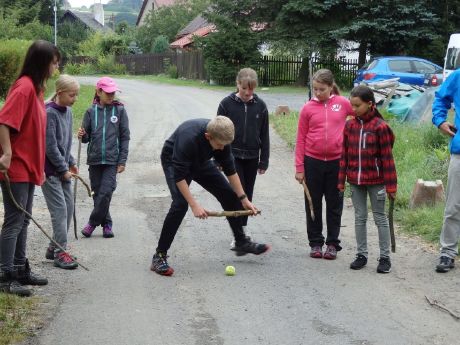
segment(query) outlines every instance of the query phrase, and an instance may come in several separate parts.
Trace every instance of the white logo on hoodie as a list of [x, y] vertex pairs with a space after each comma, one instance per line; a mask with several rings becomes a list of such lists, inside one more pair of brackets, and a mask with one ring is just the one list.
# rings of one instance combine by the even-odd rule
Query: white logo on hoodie
[[339, 104], [334, 104], [331, 106], [331, 110], [336, 112], [340, 111], [341, 107], [341, 105]]

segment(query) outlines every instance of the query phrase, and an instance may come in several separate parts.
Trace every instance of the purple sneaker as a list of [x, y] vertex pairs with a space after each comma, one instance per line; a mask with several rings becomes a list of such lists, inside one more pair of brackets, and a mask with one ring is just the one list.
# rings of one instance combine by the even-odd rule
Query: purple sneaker
[[103, 227], [103, 237], [106, 238], [113, 238], [114, 236], [114, 234], [112, 230], [112, 226], [108, 224], [105, 224]]
[[88, 238], [89, 237], [91, 237], [93, 231], [94, 231], [96, 227], [91, 225], [88, 223], [83, 229], [81, 232], [84, 236]]

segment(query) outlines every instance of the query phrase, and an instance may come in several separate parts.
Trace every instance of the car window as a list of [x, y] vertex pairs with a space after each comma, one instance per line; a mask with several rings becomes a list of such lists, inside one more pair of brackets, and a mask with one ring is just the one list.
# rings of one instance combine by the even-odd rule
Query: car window
[[370, 70], [374, 68], [377, 64], [379, 60], [377, 59], [373, 60], [372, 60], [367, 63], [363, 66], [363, 69], [368, 70]]
[[428, 63], [420, 61], [413, 61], [415, 68], [415, 73], [419, 73], [423, 74], [428, 73], [435, 73], [436, 71], [436, 67]]
[[409, 60], [392, 60], [388, 61], [389, 70], [396, 72], [411, 73], [412, 71], [411, 65]]
[[447, 53], [446, 62], [446, 69], [453, 70], [454, 70], [460, 67], [460, 48], [449, 48]]

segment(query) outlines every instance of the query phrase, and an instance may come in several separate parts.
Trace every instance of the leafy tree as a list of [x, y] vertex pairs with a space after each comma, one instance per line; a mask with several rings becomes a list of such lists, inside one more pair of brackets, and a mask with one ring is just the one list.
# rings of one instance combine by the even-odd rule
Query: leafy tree
[[58, 30], [57, 44], [60, 50], [62, 55], [65, 57], [77, 55], [79, 50], [79, 43], [85, 40], [88, 36], [90, 32], [83, 24], [77, 22], [73, 23], [65, 22], [59, 25]]
[[156, 37], [153, 44], [152, 51], [154, 53], [162, 53], [168, 51], [169, 47], [169, 42], [167, 37], [162, 35]]
[[203, 49], [207, 69], [211, 78], [217, 80], [221, 83], [233, 83], [236, 74], [239, 69], [243, 67], [255, 67], [261, 55], [258, 49], [261, 43], [261, 36], [257, 31], [253, 30], [253, 18], [250, 14], [254, 6], [251, 2], [240, 0], [233, 1], [221, 0], [213, 0], [211, 9], [204, 15], [208, 21], [215, 25], [216, 31], [201, 39], [197, 40]]

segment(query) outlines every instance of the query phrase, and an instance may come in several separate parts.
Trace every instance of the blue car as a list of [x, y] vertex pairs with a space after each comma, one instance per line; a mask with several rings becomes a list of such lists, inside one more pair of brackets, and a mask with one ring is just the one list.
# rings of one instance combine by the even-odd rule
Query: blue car
[[389, 56], [387, 57], [375, 57], [365, 64], [362, 68], [358, 70], [356, 78], [354, 81], [355, 86], [362, 82], [372, 82], [395, 78], [399, 78], [399, 82], [414, 85], [418, 85], [423, 86], [426, 74], [434, 74], [442, 70], [442, 67], [427, 60], [415, 57], [399, 56]]

